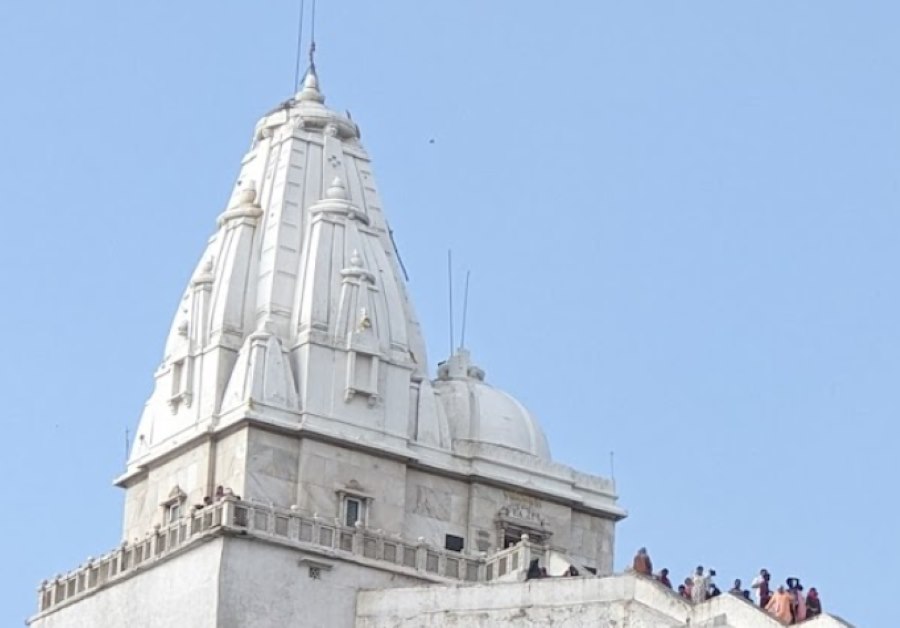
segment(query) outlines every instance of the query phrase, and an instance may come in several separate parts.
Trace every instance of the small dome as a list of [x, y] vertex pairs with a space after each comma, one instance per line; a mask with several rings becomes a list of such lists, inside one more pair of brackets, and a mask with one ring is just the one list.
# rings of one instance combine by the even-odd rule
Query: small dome
[[433, 383], [445, 408], [454, 445], [458, 442], [467, 443], [475, 447], [484, 444], [527, 454], [546, 461], [551, 461], [547, 440], [536, 418], [516, 398], [483, 382], [484, 372], [470, 363], [468, 352], [461, 349], [439, 368], [438, 379]]

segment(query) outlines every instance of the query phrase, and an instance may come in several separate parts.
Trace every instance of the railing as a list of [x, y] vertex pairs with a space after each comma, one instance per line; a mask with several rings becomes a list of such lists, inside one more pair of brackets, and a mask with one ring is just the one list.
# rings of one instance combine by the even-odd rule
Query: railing
[[183, 547], [219, 531], [242, 532], [324, 552], [384, 563], [419, 574], [426, 578], [468, 582], [482, 582], [527, 569], [532, 546], [525, 537], [521, 543], [492, 556], [462, 554], [428, 545], [422, 537], [414, 542], [361, 526], [347, 527], [332, 519], [304, 516], [294, 511], [226, 498], [206, 507], [192, 511], [181, 519], [166, 526], [157, 527], [144, 539], [123, 545], [97, 559], [90, 559], [76, 570], [42, 583], [38, 590], [38, 609], [43, 612], [88, 594], [109, 583], [126, 577], [170, 555]]
[[108, 583], [123, 578], [140, 569], [161, 559], [211, 530], [221, 526], [231, 503], [223, 500], [200, 510], [195, 510], [185, 517], [164, 527], [157, 527], [145, 538], [132, 544], [124, 543], [118, 548], [96, 559], [91, 558], [77, 569], [65, 575], [58, 576], [52, 581], [45, 581], [39, 589], [39, 610], [44, 611], [83, 595]]
[[485, 581], [512, 581], [520, 579], [527, 572], [532, 558], [544, 557], [545, 549], [541, 546], [530, 541], [527, 534], [523, 534], [520, 542], [496, 553], [491, 555], [485, 559]]
[[427, 545], [423, 539], [414, 542], [369, 529], [361, 525], [350, 527], [341, 525], [333, 519], [303, 516], [293, 511], [238, 501], [234, 507], [233, 527], [250, 531], [256, 535], [271, 537], [301, 544], [309, 544], [339, 553], [348, 553], [362, 558], [387, 563], [421, 573], [453, 580], [475, 582], [484, 580], [483, 573], [485, 558], [479, 555], [468, 555]]

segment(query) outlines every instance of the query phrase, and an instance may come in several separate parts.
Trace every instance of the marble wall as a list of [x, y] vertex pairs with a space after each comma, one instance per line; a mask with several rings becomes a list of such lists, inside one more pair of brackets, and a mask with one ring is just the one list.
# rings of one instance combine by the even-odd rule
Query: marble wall
[[411, 540], [423, 538], [431, 545], [444, 547], [448, 535], [462, 538], [466, 551], [490, 552], [502, 549], [506, 535], [517, 538], [525, 531], [536, 540], [544, 539], [555, 549], [572, 557], [574, 562], [598, 569], [601, 574], [611, 573], [614, 530], [614, 521], [543, 496], [531, 487], [515, 488], [491, 484], [486, 478], [449, 475], [421, 467], [409, 466], [405, 461], [366, 450], [250, 425], [227, 432], [211, 443], [205, 440], [167, 461], [150, 467], [144, 474], [133, 479], [126, 492], [125, 539], [141, 538], [164, 519], [164, 504], [175, 490], [183, 492], [186, 509], [200, 502], [220, 484], [249, 501], [284, 507], [294, 506], [302, 513], [332, 519], [342, 517], [342, 499], [347, 496], [360, 499], [366, 505], [364, 523], [371, 528], [397, 533]]
[[359, 590], [421, 585], [422, 580], [406, 575], [349, 562], [311, 557], [291, 549], [269, 544], [238, 540], [227, 543], [223, 556], [217, 628], [268, 628], [284, 626], [295, 628], [351, 628], [355, 621], [355, 596]]
[[415, 539], [423, 536], [428, 544], [444, 547], [447, 534], [464, 538], [464, 550], [478, 550], [472, 543], [473, 538], [468, 526], [470, 485], [466, 482], [427, 473], [417, 469], [411, 469], [407, 471], [405, 502], [405, 513], [403, 531], [404, 536]]
[[74, 603], [54, 611], [31, 623], [32, 628], [96, 628], [101, 625], [110, 627], [169, 628], [176, 626], [189, 626], [193, 628], [214, 628], [218, 625], [215, 610], [218, 603], [219, 577], [224, 541], [220, 538], [194, 547], [189, 551], [157, 564], [151, 568], [137, 572], [133, 577], [122, 580]]
[[247, 447], [244, 488], [241, 494], [244, 499], [266, 503], [284, 507], [294, 504], [299, 478], [301, 441], [295, 437], [256, 429], [248, 429], [247, 434]]
[[403, 528], [406, 493], [406, 466], [401, 462], [369, 453], [309, 439], [303, 439], [300, 445], [298, 484], [293, 502], [302, 512], [327, 517], [339, 517], [341, 513], [340, 499], [344, 494], [368, 502], [366, 525], [389, 532], [400, 532]]
[[165, 514], [165, 504], [177, 494], [183, 494], [182, 504], [186, 508], [203, 501], [204, 496], [209, 493], [209, 459], [211, 450], [209, 441], [202, 441], [170, 459], [151, 466], [146, 473], [132, 481], [126, 489], [123, 530], [123, 540], [131, 540], [142, 538], [153, 529], [154, 524], [162, 524]]
[[[426, 627], [481, 628], [500, 626], [511, 628], [530, 628], [534, 626], [563, 626], [567, 628], [683, 628], [687, 626], [726, 628], [780, 628], [781, 624], [758, 608], [735, 596], [723, 595], [698, 605], [691, 604], [649, 579], [632, 575], [604, 577], [557, 578], [520, 582], [411, 588], [360, 592], [357, 597], [355, 628], [422, 628]], [[830, 616], [824, 615], [804, 623], [804, 628], [851, 628], [849, 624]]]
[[355, 597], [358, 590], [421, 585], [424, 580], [393, 570], [364, 565], [351, 561], [331, 559], [277, 544], [241, 537], [221, 536], [200, 544], [115, 583], [36, 619], [31, 624], [32, 628], [96, 628], [100, 626], [142, 628], [270, 628], [274, 626], [289, 626], [297, 628], [352, 627], [355, 620]]

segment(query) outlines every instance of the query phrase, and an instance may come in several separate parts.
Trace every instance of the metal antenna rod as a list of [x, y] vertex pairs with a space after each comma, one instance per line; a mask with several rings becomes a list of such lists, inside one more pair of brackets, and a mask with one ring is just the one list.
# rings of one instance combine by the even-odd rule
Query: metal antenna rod
[[448, 281], [449, 303], [449, 328], [450, 350], [450, 355], [453, 355], [455, 346], [454, 337], [453, 299], [453, 288], [452, 265], [452, 250], [448, 249], [447, 263], [448, 265]]
[[464, 298], [462, 319], [461, 338], [460, 347], [465, 348], [466, 327], [467, 319], [468, 296], [469, 292], [469, 284], [471, 272], [467, 270], [464, 291]]
[[614, 455], [614, 451], [610, 451], [610, 468], [611, 478], [614, 483], [615, 481], [615, 476]]
[[406, 281], [409, 282], [410, 278], [404, 264], [394, 237], [393, 231], [388, 227], [388, 231], [391, 242], [398, 261], [403, 274]]
[[316, 18], [316, 0], [312, 0], [311, 21], [311, 43], [309, 52], [310, 68], [315, 71], [314, 57], [316, 48], [315, 34]]
[[127, 466], [128, 458], [128, 453], [130, 441], [129, 429], [126, 426], [125, 431], [125, 462]]
[[296, 49], [295, 70], [293, 89], [293, 93], [299, 90], [300, 74], [300, 69], [302, 53], [303, 23], [305, 10], [305, 0], [301, 0], [298, 20], [297, 41]]

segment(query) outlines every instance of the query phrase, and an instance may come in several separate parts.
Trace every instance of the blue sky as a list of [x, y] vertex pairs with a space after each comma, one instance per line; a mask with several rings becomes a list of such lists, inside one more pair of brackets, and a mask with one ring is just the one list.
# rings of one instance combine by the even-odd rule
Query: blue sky
[[[434, 2], [345, 0], [319, 3], [319, 70], [330, 105], [350, 109], [363, 130], [434, 363], [447, 356], [446, 250], [452, 246], [458, 279], [472, 269], [467, 342], [490, 382], [515, 394], [542, 419], [556, 460], [605, 476], [612, 450], [621, 502], [632, 513], [617, 529], [617, 567], [624, 567], [638, 546], [647, 545], [656, 564], [682, 579], [698, 562], [717, 568], [722, 584], [768, 567], [778, 581], [794, 575], [820, 590], [825, 607], [863, 626], [886, 626], [895, 588], [887, 571], [900, 561], [897, 496], [900, 399], [900, 213], [900, 72], [897, 2], [773, 1]], [[119, 543], [122, 495], [110, 482], [123, 468], [125, 430], [136, 426], [177, 300], [224, 204], [257, 117], [288, 96], [293, 78], [296, 1], [10, 2], [0, 3], [0, 126], [5, 150], [0, 151], [4, 225], [0, 232], [5, 446], [0, 468], [15, 510], [5, 518], [0, 625], [17, 625], [35, 609], [35, 585]]]

